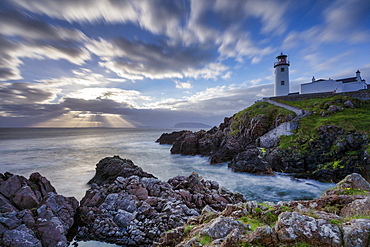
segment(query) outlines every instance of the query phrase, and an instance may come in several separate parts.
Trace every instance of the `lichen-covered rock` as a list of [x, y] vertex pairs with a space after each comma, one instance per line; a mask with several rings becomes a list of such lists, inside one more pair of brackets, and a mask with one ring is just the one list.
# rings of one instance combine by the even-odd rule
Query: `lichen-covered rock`
[[200, 231], [200, 235], [203, 236], [205, 235], [211, 237], [213, 240], [223, 238], [227, 236], [232, 230], [237, 229], [242, 233], [250, 229], [250, 227], [240, 222], [228, 217], [221, 216], [211, 221], [209, 225], [205, 227]]
[[0, 246], [32, 246], [36, 247], [40, 246], [68, 246], [67, 234], [74, 224], [74, 217], [79, 203], [74, 197], [65, 197], [56, 193], [55, 189], [47, 179], [38, 173], [32, 173], [29, 180], [22, 176], [6, 173], [0, 175]]
[[348, 204], [344, 207], [341, 209], [340, 214], [341, 217], [351, 217], [359, 215], [364, 216], [370, 216], [370, 197], [367, 197], [363, 199], [358, 199]]
[[370, 246], [370, 219], [357, 219], [355, 220], [349, 221], [342, 225], [343, 237], [343, 242], [344, 246], [366, 247]]
[[[164, 182], [143, 171], [129, 160], [124, 160], [116, 156], [104, 159], [97, 164], [96, 173], [92, 181], [98, 181], [98, 185], [94, 182], [81, 201], [80, 211], [81, 225], [77, 238], [81, 240], [91, 239], [129, 246], [150, 246], [160, 238], [161, 234], [169, 230], [184, 225], [191, 216], [198, 216], [203, 208], [208, 205], [215, 210], [223, 210], [228, 203], [236, 203], [245, 201], [244, 197], [239, 194], [235, 194], [221, 187], [215, 182], [201, 179], [198, 174], [194, 173], [189, 176], [178, 176]], [[105, 170], [114, 167], [116, 173], [112, 174]], [[175, 235], [167, 233], [167, 238]]]
[[325, 220], [321, 219], [317, 219], [301, 214], [297, 212], [285, 212], [281, 214], [280, 213], [278, 221], [275, 228], [279, 241], [284, 244], [289, 244], [294, 243], [301, 242], [309, 244], [316, 246], [330, 246], [334, 247], [337, 246], [341, 246], [341, 239], [342, 237], [341, 232], [338, 226], [329, 223]]

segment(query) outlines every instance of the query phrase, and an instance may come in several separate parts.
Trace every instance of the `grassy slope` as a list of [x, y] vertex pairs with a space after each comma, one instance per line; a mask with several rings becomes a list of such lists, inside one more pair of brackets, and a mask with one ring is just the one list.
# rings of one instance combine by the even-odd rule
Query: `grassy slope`
[[[338, 95], [328, 98], [321, 98], [297, 101], [280, 101], [280, 102], [306, 110], [314, 113], [300, 120], [299, 126], [294, 135], [281, 138], [281, 142], [280, 147], [284, 149], [296, 144], [299, 139], [301, 143], [301, 149], [305, 149], [304, 143], [306, 143], [311, 139], [315, 139], [318, 135], [316, 130], [321, 126], [334, 126], [339, 127], [348, 131], [355, 131], [369, 136], [370, 132], [370, 101], [361, 101], [345, 96]], [[332, 113], [327, 110], [330, 105], [335, 105], [343, 108], [344, 109], [336, 113]], [[345, 108], [343, 103], [347, 100], [350, 100], [355, 105], [355, 109]], [[323, 117], [321, 116], [322, 112], [329, 116]]]
[[240, 126], [245, 124], [245, 121], [248, 121], [253, 118], [258, 116], [259, 115], [263, 115], [268, 116], [268, 124], [270, 127], [279, 115], [283, 118], [289, 115], [295, 116], [295, 113], [291, 111], [285, 109], [271, 104], [266, 102], [257, 102], [251, 106], [233, 115], [233, 120], [231, 128], [232, 130], [231, 135], [235, 135], [239, 133], [240, 129]]

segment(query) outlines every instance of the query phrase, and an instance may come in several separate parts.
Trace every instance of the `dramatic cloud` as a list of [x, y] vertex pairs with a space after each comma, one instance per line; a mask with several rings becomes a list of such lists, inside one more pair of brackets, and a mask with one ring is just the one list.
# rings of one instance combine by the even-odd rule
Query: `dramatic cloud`
[[33, 87], [33, 85], [29, 83], [7, 83], [5, 84], [0, 84], [0, 104], [28, 104], [41, 103], [50, 99], [53, 97], [52, 93]]
[[208, 79], [217, 77], [227, 68], [221, 64], [209, 63], [214, 57], [209, 50], [202, 50], [198, 48], [188, 47], [190, 48], [174, 46], [149, 44], [138, 41], [132, 42], [123, 38], [115, 39], [110, 42], [102, 39], [93, 41], [87, 46], [90, 51], [98, 56], [103, 60], [100, 65], [113, 71], [118, 75], [124, 78], [133, 80], [143, 79], [144, 77], [152, 79], [175, 78], [192, 77], [196, 78], [201, 77]]

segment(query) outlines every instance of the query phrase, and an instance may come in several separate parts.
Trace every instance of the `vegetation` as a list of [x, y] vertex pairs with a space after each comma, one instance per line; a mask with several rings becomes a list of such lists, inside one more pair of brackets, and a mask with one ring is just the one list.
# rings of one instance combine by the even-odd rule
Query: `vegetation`
[[[332, 97], [318, 98], [296, 101], [285, 101], [279, 100], [279, 102], [296, 107], [312, 113], [299, 120], [299, 128], [293, 131], [293, 135], [280, 137], [280, 149], [304, 155], [315, 152], [318, 146], [316, 145], [319, 139], [319, 134], [318, 129], [323, 126], [332, 126], [343, 130], [347, 133], [353, 131], [370, 137], [370, 130], [368, 124], [370, 121], [370, 100], [364, 101], [341, 95], [337, 95]], [[322, 159], [324, 163], [318, 165], [317, 170], [324, 169], [332, 169], [345, 168], [346, 160], [350, 157], [362, 155], [363, 151], [370, 153], [370, 144], [364, 145], [362, 150], [351, 150], [337, 157], [340, 144], [345, 141], [345, 133], [342, 140], [338, 139], [331, 147], [326, 154], [327, 159]], [[330, 105], [339, 107], [340, 110], [335, 113], [328, 111]], [[345, 102], [349, 100], [351, 101], [355, 108], [353, 109], [345, 107]], [[323, 160], [332, 160], [327, 162]]]
[[200, 240], [200, 244], [205, 245], [207, 245], [211, 243], [212, 242], [212, 238], [210, 236], [206, 235], [205, 235], [203, 236], [202, 236]]
[[246, 124], [242, 124], [247, 120], [256, 117], [260, 115], [264, 115], [268, 117], [266, 125], [271, 126], [275, 120], [279, 117], [284, 118], [288, 116], [289, 115], [294, 116], [296, 115], [292, 112], [283, 108], [276, 106], [266, 102], [257, 102], [251, 106], [233, 115], [233, 121], [231, 125], [231, 130], [230, 135], [235, 136], [239, 133], [241, 128], [240, 127], [245, 125]]
[[251, 225], [250, 226], [252, 231], [253, 231], [258, 227], [260, 227], [266, 225], [266, 224], [259, 219], [253, 217], [249, 215], [250, 216], [243, 216], [240, 218], [238, 220], [245, 224]]

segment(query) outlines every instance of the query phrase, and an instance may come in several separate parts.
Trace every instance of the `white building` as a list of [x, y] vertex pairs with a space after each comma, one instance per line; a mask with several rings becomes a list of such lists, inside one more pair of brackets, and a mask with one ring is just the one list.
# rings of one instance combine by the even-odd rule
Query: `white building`
[[281, 53], [280, 55], [276, 57], [276, 61], [274, 64], [275, 81], [274, 88], [274, 96], [279, 96], [288, 95], [290, 91], [289, 84], [289, 69], [290, 63], [287, 58], [287, 55], [285, 55]]
[[[361, 73], [357, 69], [355, 77], [344, 78], [340, 79], [322, 79], [316, 80], [314, 76], [311, 82], [302, 84], [300, 86], [300, 94], [304, 94], [326, 92], [330, 92], [339, 93], [344, 92], [357, 91], [363, 89], [370, 89], [370, 85], [367, 84], [365, 80], [361, 78]], [[276, 57], [276, 61], [274, 64], [274, 72], [275, 76], [274, 91], [274, 96], [282, 96], [290, 94], [289, 81], [289, 69], [290, 63], [287, 58], [288, 56], [282, 53]]]
[[311, 83], [305, 83], [300, 85], [300, 94], [316, 93], [323, 92], [333, 92], [337, 93], [353, 91], [357, 91], [363, 89], [367, 89], [368, 87], [365, 80], [361, 78], [360, 72], [358, 69], [355, 77], [345, 78], [335, 80], [330, 78], [328, 80], [322, 79], [317, 80], [313, 77]]

